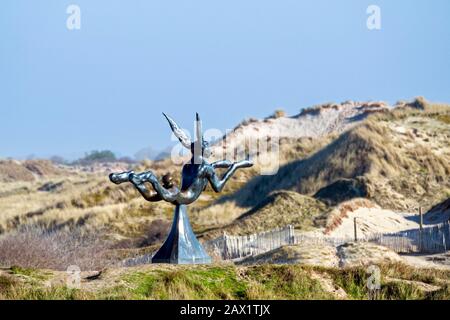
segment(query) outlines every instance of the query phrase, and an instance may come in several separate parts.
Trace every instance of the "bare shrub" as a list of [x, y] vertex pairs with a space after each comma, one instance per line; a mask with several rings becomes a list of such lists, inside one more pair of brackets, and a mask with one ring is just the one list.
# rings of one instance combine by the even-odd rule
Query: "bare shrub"
[[25, 267], [30, 268], [43, 268], [61, 270], [66, 270], [69, 265], [77, 265], [83, 270], [96, 270], [107, 266], [114, 263], [108, 256], [109, 241], [101, 239], [98, 234], [87, 233], [79, 228], [71, 231], [65, 230], [47, 230], [41, 227], [35, 225], [33, 226], [26, 226], [18, 230], [5, 234], [0, 237], [0, 265]]
[[152, 221], [148, 227], [144, 232], [145, 236], [141, 243], [140, 242], [140, 247], [145, 246], [153, 245], [153, 244], [161, 242], [166, 238], [170, 230], [171, 225], [170, 221], [159, 219], [155, 219], [157, 220]]
[[276, 119], [279, 118], [286, 117], [286, 112], [284, 110], [280, 109], [279, 109], [275, 111], [272, 117]]
[[162, 243], [166, 238], [170, 231], [171, 226], [172, 224], [170, 220], [157, 219], [152, 221], [147, 225], [142, 228], [142, 236], [138, 237], [128, 238], [121, 241], [113, 245], [113, 249], [134, 249], [139, 248], [150, 247]]

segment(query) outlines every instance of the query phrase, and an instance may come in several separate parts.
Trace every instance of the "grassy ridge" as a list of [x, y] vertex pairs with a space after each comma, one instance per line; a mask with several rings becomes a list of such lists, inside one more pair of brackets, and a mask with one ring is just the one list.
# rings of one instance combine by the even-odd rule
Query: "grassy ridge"
[[[366, 285], [369, 275], [364, 267], [341, 269], [307, 267], [296, 265], [264, 265], [244, 267], [236, 267], [232, 265], [192, 266], [172, 266], [151, 265], [136, 268], [109, 270], [97, 280], [83, 282], [81, 289], [72, 289], [62, 285], [48, 285], [51, 275], [35, 270], [15, 268], [9, 273], [0, 274], [0, 299], [235, 299], [239, 300], [256, 299], [330, 299], [343, 298], [335, 295], [321, 280], [328, 279], [333, 288], [342, 288], [347, 299], [368, 299], [370, 295]], [[381, 287], [376, 295], [376, 299], [450, 299], [450, 271], [416, 269], [400, 264], [381, 266]], [[432, 286], [433, 290], [424, 290], [423, 286]]]

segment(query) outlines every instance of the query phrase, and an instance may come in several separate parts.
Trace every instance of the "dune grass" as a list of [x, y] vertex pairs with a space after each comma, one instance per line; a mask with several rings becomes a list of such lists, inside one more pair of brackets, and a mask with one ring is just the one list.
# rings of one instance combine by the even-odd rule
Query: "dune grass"
[[[399, 264], [381, 266], [381, 288], [374, 294], [367, 289], [367, 280], [370, 275], [365, 267], [357, 267], [341, 269], [292, 265], [265, 265], [238, 267], [231, 265], [191, 266], [173, 266], [155, 265], [136, 268], [124, 269], [117, 273], [112, 272], [99, 279], [101, 285], [94, 286], [84, 285], [78, 290], [61, 285], [45, 286], [40, 271], [26, 271], [30, 276], [23, 279], [15, 274], [0, 274], [0, 299], [163, 299], [192, 299], [196, 300], [209, 299], [233, 300], [264, 299], [289, 299], [304, 300], [337, 299], [335, 295], [326, 288], [312, 274], [324, 276], [330, 280], [334, 288], [342, 288], [349, 299], [381, 299], [386, 300], [413, 299], [417, 300], [432, 299], [448, 299], [450, 295], [450, 287], [448, 282], [450, 271], [443, 271], [427, 269], [416, 269]], [[420, 284], [439, 284], [434, 291], [428, 291], [421, 289]], [[389, 280], [394, 277], [396, 281]], [[50, 279], [46, 274], [45, 279]]]
[[[282, 139], [280, 146], [279, 159], [281, 166], [277, 174], [270, 176], [259, 176], [258, 167], [239, 171], [228, 183], [223, 193], [218, 194], [207, 188], [201, 198], [190, 206], [190, 218], [196, 232], [219, 230], [232, 225], [233, 232], [244, 233], [254, 226], [264, 225], [266, 229], [280, 227], [279, 223], [294, 223], [298, 227], [310, 227], [312, 219], [303, 219], [305, 215], [294, 218], [290, 213], [295, 205], [308, 210], [312, 202], [282, 193], [286, 191], [298, 193], [305, 197], [312, 197], [319, 190], [341, 179], [356, 180], [367, 189], [367, 197], [386, 209], [410, 211], [420, 205], [425, 209], [441, 201], [450, 194], [450, 148], [448, 143], [450, 129], [448, 121], [450, 106], [428, 103], [422, 98], [394, 110], [370, 115], [367, 120], [339, 136], [333, 135], [321, 138]], [[117, 186], [111, 185], [106, 176], [87, 173], [79, 173], [51, 179], [43, 177], [29, 181], [4, 183], [0, 187], [0, 234], [12, 231], [24, 225], [37, 225], [49, 229], [64, 227], [68, 229], [81, 227], [93, 233], [106, 230], [112, 239], [131, 240], [145, 237], [155, 221], [171, 222], [172, 207], [164, 202], [149, 203], [142, 199], [138, 192], [129, 184]], [[144, 162], [136, 167], [135, 171], [154, 170], [159, 176], [170, 171], [178, 183], [180, 166], [165, 160], [158, 162]], [[37, 191], [40, 187], [48, 182], [62, 183], [58, 190], [49, 192]], [[3, 167], [14, 172], [18, 164], [3, 161]], [[260, 213], [267, 218], [243, 219], [238, 218]], [[276, 211], [287, 212], [285, 221], [276, 218]], [[28, 166], [37, 172], [45, 170], [32, 163]], [[321, 215], [331, 211], [317, 205]], [[267, 204], [268, 199], [272, 199], [274, 204]]]
[[[329, 143], [316, 149], [312, 148], [310, 153], [306, 153], [283, 164], [275, 175], [253, 177], [236, 192], [221, 198], [204, 211], [209, 217], [222, 212], [226, 206], [241, 207], [245, 213], [261, 205], [274, 192], [288, 190], [311, 196], [321, 189], [341, 179], [356, 180], [367, 189], [367, 197], [384, 208], [405, 211], [415, 210], [419, 206], [428, 208], [446, 198], [450, 187], [450, 149], [448, 143], [450, 135], [450, 126], [443, 120], [449, 113], [450, 108], [445, 105], [428, 104], [419, 101], [417, 105], [422, 108], [405, 107], [382, 113], [372, 115], [365, 121], [334, 139]], [[284, 147], [283, 154], [289, 154], [289, 146], [294, 149], [297, 144], [291, 143]]]

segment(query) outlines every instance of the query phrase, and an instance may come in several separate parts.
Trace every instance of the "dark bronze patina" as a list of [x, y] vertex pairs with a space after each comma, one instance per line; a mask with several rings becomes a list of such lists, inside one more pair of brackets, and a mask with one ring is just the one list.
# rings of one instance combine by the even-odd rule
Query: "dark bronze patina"
[[[177, 263], [181, 264], [210, 263], [211, 259], [196, 238], [193, 232], [188, 219], [186, 205], [196, 201], [209, 183], [215, 192], [221, 192], [227, 182], [237, 169], [252, 167], [252, 162], [248, 159], [238, 162], [232, 162], [228, 160], [223, 160], [211, 163], [206, 160], [211, 154], [208, 143], [203, 138], [200, 119], [197, 113], [196, 118], [196, 139], [193, 143], [179, 127], [172, 118], [164, 114], [174, 134], [184, 146], [190, 150], [192, 154], [191, 160], [182, 167], [181, 189], [174, 185], [170, 174], [163, 175], [162, 184], [153, 172], [149, 171], [137, 174], [132, 171], [110, 174], [109, 178], [113, 183], [118, 184], [126, 182], [132, 183], [146, 200], [154, 202], [164, 200], [175, 205], [174, 219], [169, 235], [161, 248], [152, 258], [152, 263]], [[228, 170], [220, 177], [215, 173], [215, 168], [224, 168]], [[153, 190], [147, 188], [146, 184], [150, 184]]]

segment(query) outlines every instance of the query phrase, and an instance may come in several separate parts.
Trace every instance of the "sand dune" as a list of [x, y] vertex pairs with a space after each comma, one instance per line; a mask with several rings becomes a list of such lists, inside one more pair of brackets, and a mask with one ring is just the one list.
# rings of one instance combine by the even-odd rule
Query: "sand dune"
[[330, 236], [337, 237], [352, 237], [354, 234], [354, 218], [357, 218], [357, 232], [359, 236], [367, 236], [374, 233], [390, 233], [413, 229], [417, 229], [420, 225], [416, 222], [417, 218], [412, 213], [399, 213], [389, 210], [382, 209], [377, 207], [375, 208], [359, 208], [352, 212], [348, 213], [347, 217], [342, 219], [342, 223], [336, 228], [330, 232]]

